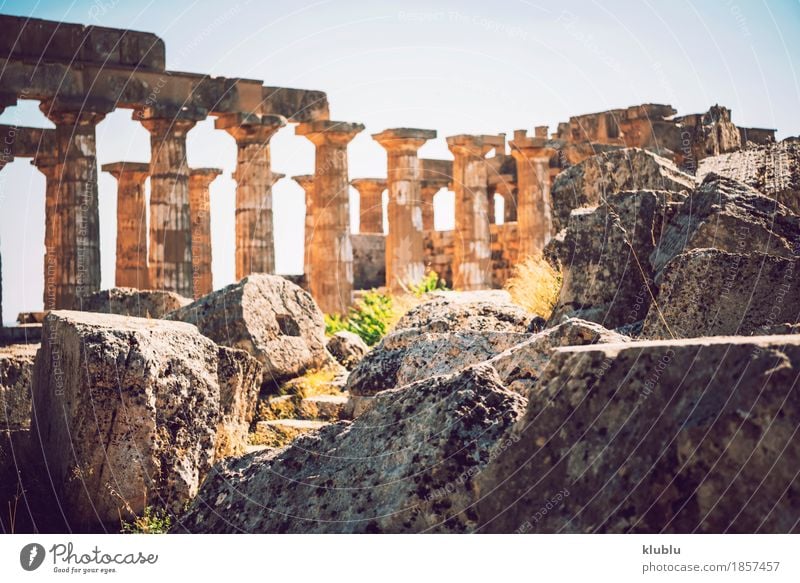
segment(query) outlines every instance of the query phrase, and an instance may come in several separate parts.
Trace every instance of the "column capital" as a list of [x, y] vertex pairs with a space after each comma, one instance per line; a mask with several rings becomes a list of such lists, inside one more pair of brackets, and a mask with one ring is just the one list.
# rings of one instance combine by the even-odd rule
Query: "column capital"
[[436, 130], [429, 130], [414, 128], [394, 128], [372, 135], [372, 138], [388, 151], [399, 151], [416, 152], [426, 141], [436, 138], [437, 134]]
[[250, 113], [231, 113], [219, 116], [215, 121], [215, 129], [225, 130], [236, 140], [237, 144], [267, 143], [276, 132], [287, 124], [286, 118], [279, 115], [262, 115]]
[[284, 178], [285, 178], [286, 175], [282, 173], [276, 173], [272, 172], [270, 176], [270, 187], [274, 186], [277, 182]]
[[94, 127], [104, 119], [106, 115], [114, 109], [113, 105], [102, 103], [89, 103], [65, 101], [57, 98], [43, 100], [39, 105], [40, 111], [51, 121], [58, 126], [62, 125]]
[[387, 187], [387, 180], [383, 178], [360, 178], [351, 180], [350, 184], [360, 192], [364, 191], [367, 192], [378, 191], [382, 193]]
[[186, 137], [187, 133], [196, 125], [197, 120], [174, 118], [140, 118], [139, 120], [145, 128], [150, 132], [151, 136], [159, 138], [169, 135], [177, 137]]
[[296, 175], [291, 178], [308, 194], [313, 192], [314, 184], [314, 175]]
[[364, 130], [365, 126], [359, 123], [340, 122], [327, 120], [316, 121], [298, 124], [295, 129], [296, 135], [305, 136], [313, 143], [318, 146], [325, 145], [332, 145], [345, 146], [359, 133]]
[[493, 135], [474, 135], [460, 134], [462, 135], [451, 136], [446, 138], [449, 150], [455, 155], [483, 157], [492, 150], [500, 150], [505, 148], [505, 134]]
[[110, 163], [101, 166], [102, 171], [110, 173], [116, 180], [129, 179], [137, 183], [143, 183], [148, 177], [150, 173], [150, 167], [149, 163], [135, 162], [127, 162], [122, 161], [118, 162]]
[[207, 187], [222, 173], [222, 170], [218, 168], [191, 168], [189, 171], [189, 181]]
[[536, 127], [536, 135], [533, 137], [529, 137], [526, 130], [515, 130], [513, 140], [509, 142], [512, 156], [518, 161], [529, 160], [549, 159], [556, 151], [546, 136], [547, 126]]
[[515, 192], [516, 188], [516, 184], [514, 180], [514, 176], [510, 174], [496, 174], [489, 177], [488, 184], [490, 192], [502, 195], [504, 196]]

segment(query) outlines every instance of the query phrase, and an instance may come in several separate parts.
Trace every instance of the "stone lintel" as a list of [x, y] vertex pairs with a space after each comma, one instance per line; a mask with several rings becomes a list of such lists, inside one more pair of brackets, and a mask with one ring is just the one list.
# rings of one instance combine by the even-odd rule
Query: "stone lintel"
[[301, 123], [296, 126], [295, 131], [296, 135], [305, 136], [316, 145], [334, 144], [345, 145], [350, 142], [353, 138], [365, 128], [364, 124], [324, 120], [312, 121], [314, 122]]
[[524, 158], [545, 158], [549, 159], [557, 150], [559, 146], [558, 142], [547, 138], [546, 133], [546, 127], [544, 132], [539, 131], [541, 128], [536, 128], [537, 134], [546, 134], [529, 137], [526, 130], [515, 130], [513, 140], [509, 142], [512, 154], [517, 160], [521, 156]]
[[196, 122], [204, 120], [208, 115], [208, 110], [202, 107], [194, 105], [190, 105], [180, 106], [167, 103], [153, 106], [147, 106], [136, 110], [132, 116], [134, 120], [141, 121], [159, 120], [178, 121], [189, 121]]
[[51, 129], [4, 125], [0, 125], [0, 154], [5, 161], [9, 162], [15, 158], [35, 158], [41, 154], [56, 155], [55, 130]]
[[515, 180], [513, 175], [509, 174], [493, 174], [488, 177], [488, 184], [490, 187], [505, 184], [514, 184]]
[[452, 178], [453, 166], [452, 160], [430, 159], [420, 158], [421, 174], [421, 180], [441, 180], [445, 185]]
[[329, 106], [326, 93], [318, 90], [313, 90], [273, 87], [262, 87], [261, 111], [265, 114], [272, 113], [284, 116], [289, 121], [295, 123], [310, 122], [329, 119]]

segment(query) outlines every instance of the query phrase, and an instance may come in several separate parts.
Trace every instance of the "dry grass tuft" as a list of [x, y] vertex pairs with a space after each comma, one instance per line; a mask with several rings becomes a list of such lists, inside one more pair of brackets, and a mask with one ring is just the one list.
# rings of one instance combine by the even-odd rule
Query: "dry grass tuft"
[[532, 256], [516, 266], [512, 277], [506, 282], [505, 289], [510, 293], [512, 301], [535, 315], [548, 319], [556, 305], [562, 282], [562, 273], [554, 267], [541, 256]]

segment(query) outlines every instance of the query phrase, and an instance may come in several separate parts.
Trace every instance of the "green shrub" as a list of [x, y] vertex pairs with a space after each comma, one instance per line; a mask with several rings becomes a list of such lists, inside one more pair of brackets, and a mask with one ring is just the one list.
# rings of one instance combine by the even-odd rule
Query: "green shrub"
[[376, 344], [385, 335], [396, 318], [391, 297], [374, 290], [364, 294], [349, 310], [347, 316], [332, 314], [325, 315], [326, 333], [332, 335], [341, 330], [346, 330], [357, 334], [369, 346]]
[[430, 271], [419, 283], [409, 285], [408, 290], [417, 297], [421, 297], [426, 293], [439, 290], [448, 290], [444, 280], [439, 277], [438, 273], [434, 271]]
[[166, 534], [169, 530], [172, 524], [172, 516], [165, 510], [147, 506], [141, 516], [136, 516], [130, 522], [122, 519], [121, 526], [121, 532], [125, 534]]

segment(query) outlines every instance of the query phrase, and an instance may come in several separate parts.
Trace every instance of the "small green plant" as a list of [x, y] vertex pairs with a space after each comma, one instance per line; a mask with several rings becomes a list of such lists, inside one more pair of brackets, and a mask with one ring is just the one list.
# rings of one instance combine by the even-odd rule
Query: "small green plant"
[[121, 532], [124, 534], [166, 534], [169, 530], [172, 524], [172, 516], [165, 510], [147, 506], [141, 516], [136, 516], [131, 521], [121, 520]]
[[361, 337], [367, 345], [371, 346], [377, 343], [387, 332], [396, 318], [391, 296], [373, 290], [364, 294], [349, 310], [346, 316], [331, 314], [325, 315], [326, 333], [330, 335], [342, 330], [346, 330], [354, 333]]
[[421, 297], [428, 292], [448, 289], [444, 280], [440, 278], [437, 272], [433, 271], [429, 271], [425, 277], [419, 283], [408, 285], [408, 289], [415, 297]]

